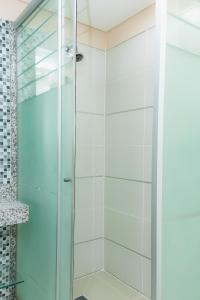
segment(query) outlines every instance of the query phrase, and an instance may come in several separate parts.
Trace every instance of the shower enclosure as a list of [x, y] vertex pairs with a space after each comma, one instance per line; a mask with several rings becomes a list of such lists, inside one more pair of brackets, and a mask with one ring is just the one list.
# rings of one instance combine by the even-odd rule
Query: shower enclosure
[[[200, 299], [198, 259], [200, 243], [199, 238], [199, 127], [199, 29], [200, 25], [196, 11], [200, 10], [198, 1], [165, 0], [143, 1], [123, 18], [110, 18], [124, 11], [124, 0], [120, 9], [115, 3], [116, 12], [111, 0], [101, 7], [101, 1], [49, 0], [32, 1], [27, 10], [16, 23], [17, 45], [17, 79], [18, 101], [17, 107], [18, 125], [18, 198], [30, 206], [30, 221], [25, 225], [19, 225], [17, 235], [17, 270], [25, 282], [17, 287], [18, 300], [70, 300], [85, 296], [88, 300], [109, 299], [143, 300], [149, 298], [153, 300], [186, 300], [192, 297]], [[128, 6], [138, 1], [127, 1]]]
[[[155, 72], [155, 6], [148, 0], [144, 10], [140, 9], [138, 13], [125, 21], [126, 31], [122, 21], [118, 21], [102, 30], [103, 24], [96, 27], [91, 20], [92, 14], [88, 2], [59, 0], [34, 1], [17, 23], [17, 31], [18, 147], [18, 197], [30, 206], [30, 222], [25, 226], [19, 226], [17, 237], [17, 269], [26, 282], [17, 288], [17, 298], [22, 299], [70, 299], [84, 296], [90, 300], [91, 296], [105, 298], [110, 296], [131, 299], [151, 297], [151, 165]], [[135, 28], [132, 24], [143, 24]], [[121, 35], [116, 30], [125, 31]]]
[[[34, 1], [17, 23], [17, 67], [18, 111], [18, 198], [30, 206], [30, 221], [26, 226], [19, 226], [17, 238], [17, 270], [25, 280], [25, 284], [17, 287], [17, 297], [22, 300], [47, 299], [70, 299], [85, 296], [90, 300], [88, 286], [94, 287], [99, 296], [107, 297], [110, 293], [133, 298], [151, 296], [151, 170], [154, 68], [155, 29], [155, 6], [148, 0], [144, 12], [141, 7], [137, 15], [127, 22], [130, 31], [118, 39], [110, 27], [101, 30], [91, 23], [91, 12], [87, 2], [77, 1], [77, 21], [76, 17], [76, 1], [56, 0]], [[142, 26], [135, 31], [130, 22], [138, 22], [138, 18], [142, 20]], [[137, 84], [132, 85], [131, 77]], [[122, 21], [116, 21], [115, 27]], [[133, 55], [134, 59], [126, 60]], [[104, 286], [107, 281], [107, 291]], [[141, 82], [138, 88], [137, 81]]]

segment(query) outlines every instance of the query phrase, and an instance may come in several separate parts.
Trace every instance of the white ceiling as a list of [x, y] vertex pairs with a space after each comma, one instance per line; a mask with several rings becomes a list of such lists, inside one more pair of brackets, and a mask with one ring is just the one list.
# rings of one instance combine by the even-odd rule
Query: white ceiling
[[[114, 27], [146, 7], [152, 4], [156, 0], [77, 0], [78, 4], [78, 21], [96, 28], [106, 31]], [[0, 17], [5, 19], [15, 21], [22, 12], [26, 7], [28, 2], [31, 2], [31, 0], [0, 0]]]
[[121, 23], [141, 10], [155, 2], [154, 0], [78, 0], [78, 21], [91, 26], [102, 30], [107, 31]]

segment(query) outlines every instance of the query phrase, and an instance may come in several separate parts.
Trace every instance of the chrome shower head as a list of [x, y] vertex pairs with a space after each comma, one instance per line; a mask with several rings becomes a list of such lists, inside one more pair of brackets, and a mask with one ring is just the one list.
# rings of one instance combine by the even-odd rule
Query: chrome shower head
[[[83, 60], [84, 56], [83, 54], [78, 51], [78, 48], [76, 51], [76, 62], [79, 62]], [[72, 58], [73, 58], [73, 46], [68, 46], [70, 47], [67, 47], [65, 51], [66, 51], [67, 55]]]
[[76, 55], [76, 62], [79, 62], [83, 60], [84, 56], [82, 53], [77, 52]]

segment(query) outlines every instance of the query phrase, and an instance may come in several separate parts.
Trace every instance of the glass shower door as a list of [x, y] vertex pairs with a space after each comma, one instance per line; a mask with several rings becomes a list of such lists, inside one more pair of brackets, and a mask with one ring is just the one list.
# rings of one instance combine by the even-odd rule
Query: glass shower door
[[39, 6], [17, 29], [17, 65], [18, 99], [17, 107], [18, 113], [18, 199], [28, 204], [30, 208], [30, 219], [28, 223], [18, 227], [17, 238], [17, 271], [25, 281], [17, 290], [17, 298], [21, 300], [53, 300], [72, 299], [71, 291], [73, 254], [72, 250], [73, 226], [74, 146], [74, 111], [75, 101], [74, 97], [75, 61], [70, 57], [66, 57], [65, 48], [67, 44], [74, 46], [75, 18], [72, 0], [45, 0]]
[[[200, 86], [199, 82], [200, 78], [200, 23], [199, 18], [200, 8], [199, 1], [168, 0], [166, 11], [166, 43], [162, 45], [165, 52], [165, 64], [163, 65], [165, 78], [163, 78], [165, 88], [163, 98], [163, 118], [160, 130], [163, 137], [163, 143], [160, 149], [159, 158], [161, 158], [159, 184], [162, 179], [162, 186], [158, 187], [159, 192], [157, 217], [158, 217], [157, 231], [158, 235], [157, 272], [157, 300], [177, 300], [200, 299], [200, 287], [199, 283], [200, 273], [200, 267], [199, 263], [200, 257], [200, 199], [199, 178], [200, 162], [199, 158], [200, 148]], [[161, 1], [163, 5], [165, 1]]]

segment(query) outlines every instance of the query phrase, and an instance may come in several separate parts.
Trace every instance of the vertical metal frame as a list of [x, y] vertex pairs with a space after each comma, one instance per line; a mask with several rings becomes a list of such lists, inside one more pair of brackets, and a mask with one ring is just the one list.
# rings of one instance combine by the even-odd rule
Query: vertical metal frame
[[62, 84], [62, 0], [58, 0], [57, 8], [58, 12], [57, 26], [58, 34], [58, 69], [57, 67], [58, 73], [58, 77], [57, 110], [57, 142], [58, 156], [57, 161], [58, 165], [57, 174], [58, 174], [57, 179], [57, 235], [56, 244], [57, 242], [56, 249], [56, 291], [55, 300], [59, 300], [60, 296], [60, 271], [61, 257], [60, 253], [61, 253], [60, 247], [61, 241], [61, 223], [60, 225], [61, 215], [60, 211], [61, 209], [61, 195], [62, 173], [61, 165], [62, 151], [62, 139], [61, 135], [62, 131], [62, 90], [61, 92]]
[[57, 227], [57, 263], [56, 270], [57, 268], [56, 285], [56, 300], [60, 300], [60, 274], [61, 258], [60, 254], [61, 236], [60, 237], [61, 231], [60, 223], [61, 217], [61, 186], [63, 181], [61, 168], [62, 152], [62, 87], [62, 61], [63, 55], [64, 23], [64, 10], [66, 1], [72, 1], [72, 10], [73, 32], [72, 41], [73, 39], [73, 100], [73, 128], [72, 149], [73, 156], [72, 158], [73, 172], [71, 180], [72, 188], [72, 199], [66, 199], [66, 201], [72, 201], [71, 220], [71, 246], [70, 253], [66, 254], [70, 256], [71, 260], [70, 269], [70, 300], [73, 300], [73, 288], [74, 266], [74, 236], [75, 202], [75, 168], [76, 146], [76, 60], [77, 32], [77, 0], [58, 0], [58, 65], [58, 204]]
[[165, 62], [166, 42], [167, 0], [156, 0], [156, 55], [157, 59], [156, 64], [156, 73], [155, 96], [154, 110], [153, 133], [153, 143], [152, 184], [152, 255], [151, 287], [151, 300], [162, 300], [162, 207], [163, 165], [163, 153], [164, 107], [165, 79]]
[[72, 150], [73, 156], [73, 175], [72, 182], [73, 186], [72, 205], [73, 207], [71, 213], [71, 218], [72, 222], [71, 227], [71, 285], [70, 283], [71, 292], [70, 290], [71, 296], [71, 300], [73, 300], [73, 290], [74, 270], [74, 238], [75, 218], [75, 174], [76, 154], [76, 62], [77, 42], [77, 0], [70, 0], [73, 1], [73, 38], [73, 80], [73, 98], [74, 102], [73, 111], [73, 152]]

